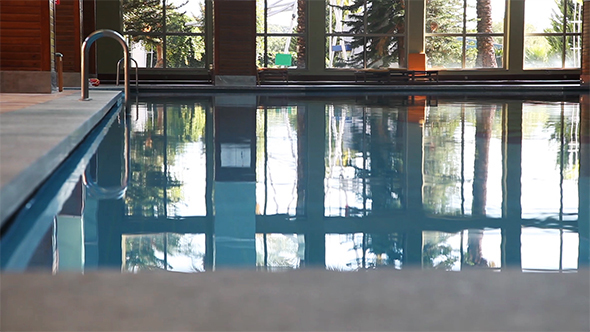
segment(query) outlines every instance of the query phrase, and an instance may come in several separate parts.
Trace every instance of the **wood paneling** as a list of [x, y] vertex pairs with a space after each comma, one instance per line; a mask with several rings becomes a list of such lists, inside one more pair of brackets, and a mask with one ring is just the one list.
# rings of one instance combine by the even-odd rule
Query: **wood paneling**
[[63, 68], [64, 72], [80, 72], [81, 42], [82, 44], [80, 26], [80, 2], [77, 0], [61, 0], [59, 5], [56, 5], [56, 25], [55, 29], [56, 39], [56, 52], [63, 53]]
[[256, 4], [254, 0], [214, 0], [214, 69], [215, 75], [256, 75]]
[[34, 0], [30, 1], [2, 0], [0, 7], [0, 50], [0, 70], [51, 71], [51, 63], [52, 55], [50, 49], [50, 5], [49, 0], [38, 1]]

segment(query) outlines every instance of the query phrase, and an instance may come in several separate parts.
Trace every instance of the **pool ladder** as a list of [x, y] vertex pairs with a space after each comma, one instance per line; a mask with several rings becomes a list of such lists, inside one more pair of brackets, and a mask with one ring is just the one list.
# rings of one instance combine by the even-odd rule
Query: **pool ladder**
[[[129, 60], [135, 64], [135, 83], [136, 93], [138, 90], [138, 64], [136, 60], [132, 58]], [[117, 70], [116, 79], [116, 85], [119, 86], [120, 66], [121, 62], [124, 61], [125, 58], [121, 58], [118, 62], [116, 72]]]
[[[109, 37], [118, 41], [123, 48], [124, 53], [124, 57], [123, 59], [125, 63], [124, 68], [124, 87], [125, 101], [127, 101], [129, 96], [129, 73], [130, 61], [128, 45], [122, 35], [113, 30], [106, 29], [102, 29], [93, 32], [85, 39], [82, 45], [81, 66], [81, 101], [87, 101], [92, 99], [89, 96], [89, 88], [88, 84], [89, 76], [88, 62], [90, 46], [97, 40], [103, 37]], [[136, 71], [137, 69], [137, 62], [136, 64]], [[136, 83], [137, 85], [137, 78]]]

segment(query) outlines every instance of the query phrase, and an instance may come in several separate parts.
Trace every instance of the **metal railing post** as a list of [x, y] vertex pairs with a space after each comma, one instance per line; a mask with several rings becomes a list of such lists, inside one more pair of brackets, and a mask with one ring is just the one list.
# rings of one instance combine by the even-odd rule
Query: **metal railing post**
[[62, 93], [64, 85], [63, 80], [63, 54], [61, 53], [57, 53], [55, 54], [56, 60], [57, 79], [58, 87], [58, 91]]
[[[136, 60], [132, 58], [129, 60], [135, 64], [135, 83], [136, 91], [138, 91], [138, 64]], [[124, 58], [122, 58], [118, 61], [116, 69], [117, 72], [116, 77], [116, 84], [118, 87], [119, 83], [120, 65], [123, 60], [124, 62]]]
[[81, 101], [85, 101], [90, 100], [89, 93], [88, 80], [89, 78], [88, 61], [90, 46], [98, 39], [104, 37], [109, 37], [117, 40], [123, 48], [124, 52], [124, 59], [125, 63], [124, 68], [124, 73], [125, 77], [124, 79], [125, 85], [124, 89], [125, 101], [128, 101], [129, 91], [129, 73], [130, 61], [128, 45], [122, 35], [115, 31], [106, 29], [102, 29], [93, 32], [85, 39], [82, 45], [81, 66]]

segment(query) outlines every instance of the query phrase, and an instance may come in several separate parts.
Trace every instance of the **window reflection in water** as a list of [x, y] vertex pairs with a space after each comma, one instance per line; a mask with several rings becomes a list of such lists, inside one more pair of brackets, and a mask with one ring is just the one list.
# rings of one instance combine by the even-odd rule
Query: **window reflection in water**
[[400, 109], [375, 106], [328, 105], [326, 109], [326, 135], [327, 139], [325, 193], [325, 216], [359, 217], [402, 208], [403, 172], [403, 124]]
[[423, 199], [425, 210], [435, 215], [454, 216], [484, 215], [491, 217], [501, 217], [502, 192], [501, 183], [502, 174], [501, 135], [502, 104], [494, 104], [480, 106], [465, 104], [441, 104], [428, 109], [424, 126], [424, 195]]
[[536, 104], [524, 103], [523, 108], [522, 179], [522, 218], [551, 219], [558, 221], [569, 220], [577, 220], [578, 204], [579, 150], [579, 139], [580, 117], [578, 104], [564, 103], [550, 103]]
[[[415, 268], [460, 271], [477, 268], [493, 270], [517, 267], [525, 271], [576, 271], [580, 263], [579, 200], [589, 196], [580, 184], [580, 169], [583, 165], [580, 106], [575, 100], [534, 102], [481, 100], [477, 103], [467, 100], [393, 97], [359, 100], [347, 104], [337, 99], [309, 105], [300, 100], [273, 102], [252, 108], [256, 179], [252, 184], [252, 199], [242, 211], [252, 211], [251, 221], [242, 234], [248, 242], [252, 268], [271, 271], [315, 267], [344, 271], [381, 268], [400, 269]], [[166, 270], [189, 272], [216, 270], [216, 260], [216, 227], [215, 198], [222, 186], [210, 177], [214, 172], [214, 119], [210, 101], [142, 102], [129, 108], [128, 125], [119, 120], [107, 134], [108, 148], [101, 147], [88, 166], [98, 185], [119, 186], [125, 164], [122, 142], [129, 138], [129, 182], [123, 197], [94, 197], [79, 176], [69, 201], [47, 221], [47, 230], [32, 247], [28, 268], [58, 271], [82, 271], [97, 268], [120, 268], [124, 271]]]
[[299, 158], [298, 143], [298, 131], [297, 122], [302, 113], [297, 106], [284, 106], [286, 107], [258, 109], [256, 117], [257, 143], [256, 150], [257, 154], [256, 161], [257, 183], [257, 214], [267, 215], [284, 214], [294, 216], [298, 207], [301, 203], [298, 199], [298, 175], [297, 171]]
[[204, 272], [205, 238], [204, 234], [189, 234], [161, 233], [159, 234], [123, 235], [122, 240], [123, 252], [125, 256], [125, 260], [122, 266], [122, 271], [135, 273], [143, 271], [157, 270], [161, 270], [181, 272]]
[[125, 200], [128, 215], [147, 217], [202, 216], [206, 215], [205, 198], [206, 169], [205, 146], [205, 105], [193, 102], [180, 104], [166, 104], [156, 103], [140, 104], [132, 111], [131, 132], [130, 183]]
[[259, 234], [256, 234], [256, 264], [257, 268], [267, 270], [286, 270], [301, 268], [301, 262], [304, 258], [304, 237], [297, 234]]

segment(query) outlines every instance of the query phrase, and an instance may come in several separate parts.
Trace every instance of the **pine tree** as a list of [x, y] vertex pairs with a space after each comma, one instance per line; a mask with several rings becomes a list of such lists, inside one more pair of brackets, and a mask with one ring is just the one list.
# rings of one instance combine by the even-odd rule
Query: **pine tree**
[[[352, 38], [351, 46], [353, 50], [360, 49], [363, 51], [354, 53], [349, 60], [349, 64], [354, 67], [371, 67], [380, 66], [387, 67], [394, 63], [404, 64], [405, 60], [405, 40], [401, 37], [394, 37], [393, 34], [403, 34], [405, 31], [405, 0], [355, 0], [352, 5], [338, 7], [352, 13], [344, 23], [350, 27], [349, 32], [356, 35]], [[365, 33], [369, 35], [364, 36], [360, 35]]]
[[[581, 0], [555, 0], [559, 11], [554, 11], [551, 16], [551, 27], [544, 30], [544, 32], [548, 33], [563, 32], [565, 27], [566, 32], [581, 32], [576, 30], [576, 27], [574, 22], [577, 18], [573, 15], [581, 10]], [[561, 56], [564, 45], [563, 44], [563, 40], [561, 36], [547, 36], [546, 38], [550, 45], [549, 56], [556, 55]], [[574, 49], [574, 37], [566, 38], [566, 49], [569, 50]], [[565, 1], [567, 4], [566, 23], [564, 28], [564, 10], [566, 6]]]
[[[427, 0], [426, 5], [426, 33], [457, 33], [462, 31], [463, 23], [462, 17], [457, 14], [463, 12], [463, 0]], [[462, 42], [455, 37], [449, 36], [436, 37], [426, 38], [425, 49], [428, 56], [428, 61], [431, 66], [443, 66], [450, 63], [460, 61], [462, 54]]]

